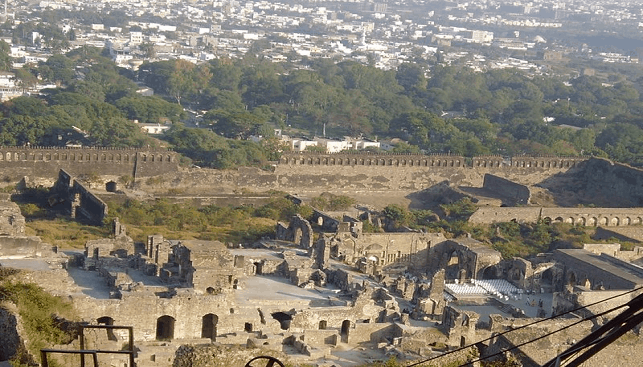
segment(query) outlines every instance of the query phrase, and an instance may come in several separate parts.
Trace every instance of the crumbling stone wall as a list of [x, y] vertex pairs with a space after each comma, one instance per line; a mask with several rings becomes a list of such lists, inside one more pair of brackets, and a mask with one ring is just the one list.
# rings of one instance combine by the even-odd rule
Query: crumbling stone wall
[[21, 214], [20, 209], [16, 203], [11, 202], [9, 197], [6, 196], [0, 199], [6, 199], [0, 201], [0, 236], [25, 236], [25, 217]]
[[70, 214], [72, 218], [83, 218], [97, 224], [102, 224], [103, 219], [108, 216], [108, 209], [107, 204], [77, 180], [69, 173], [61, 169], [58, 174], [58, 179], [51, 190], [53, 195], [50, 199], [50, 204], [57, 204], [62, 203]]
[[276, 234], [277, 239], [297, 243], [304, 249], [310, 249], [313, 245], [313, 232], [310, 223], [300, 215], [298, 214], [293, 216], [288, 226], [288, 227], [280, 223], [277, 225]]
[[[243, 268], [234, 267], [234, 258], [224, 244], [218, 241], [184, 240], [172, 247], [173, 261], [163, 264], [168, 273], [169, 281], [176, 280], [199, 293], [218, 293], [224, 290], [231, 290], [239, 284], [239, 277], [243, 275]], [[178, 266], [178, 270], [172, 270]]]
[[452, 345], [464, 346], [473, 342], [476, 340], [476, 327], [479, 317], [477, 313], [470, 311], [465, 311], [459, 310], [451, 306], [446, 306], [443, 311], [441, 325], [442, 331], [447, 335], [449, 344]]
[[76, 180], [74, 180], [72, 191], [75, 195], [79, 195], [80, 202], [77, 208], [74, 208], [75, 202], [72, 202], [72, 211], [76, 216], [80, 216], [94, 223], [102, 224], [103, 220], [108, 214], [108, 208], [106, 203], [88, 189], [82, 184]]
[[317, 209], [313, 209], [313, 213], [312, 220], [319, 225], [323, 232], [336, 232], [338, 229], [341, 222], [337, 219], [334, 218], [328, 214], [324, 212]]
[[531, 195], [530, 189], [526, 185], [522, 185], [492, 174], [484, 174], [483, 188], [484, 188], [494, 193], [498, 196], [502, 198], [504, 203], [508, 206], [526, 205], [529, 204]]
[[24, 237], [15, 237], [0, 237], [0, 258], [21, 258], [36, 257], [40, 256], [44, 253], [50, 252], [51, 247], [42, 243], [39, 237], [34, 236]]
[[354, 263], [360, 258], [375, 258], [378, 266], [397, 265], [404, 264], [412, 268], [420, 269], [430, 265], [430, 248], [447, 240], [441, 233], [391, 232], [393, 233], [363, 233], [359, 234], [339, 233], [331, 240], [331, 254], [349, 263]]
[[502, 256], [499, 252], [489, 248], [478, 241], [470, 238], [464, 238], [455, 240], [447, 240], [431, 248], [428, 255], [429, 261], [429, 270], [434, 272], [440, 269], [445, 269], [445, 279], [450, 280], [458, 279], [462, 281], [473, 279], [483, 279], [485, 273], [489, 268], [494, 266], [502, 260]]
[[10, 359], [17, 354], [23, 342], [22, 338], [19, 334], [19, 321], [20, 317], [18, 313], [17, 307], [13, 304], [5, 301], [5, 302], [0, 303], [0, 361], [5, 361]]
[[586, 250], [578, 249], [559, 249], [554, 251], [554, 256], [555, 260], [564, 266], [564, 277], [559, 287], [566, 285], [574, 286], [577, 285], [585, 286], [591, 289], [633, 289], [643, 285], [643, 270], [639, 267], [633, 265], [606, 254], [596, 255]]

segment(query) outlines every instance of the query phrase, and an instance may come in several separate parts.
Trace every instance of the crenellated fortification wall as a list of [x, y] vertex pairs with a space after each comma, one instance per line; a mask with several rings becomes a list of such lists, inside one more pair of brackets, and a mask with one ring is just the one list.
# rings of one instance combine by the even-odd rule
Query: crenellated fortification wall
[[[380, 191], [418, 191], [445, 181], [455, 185], [482, 187], [484, 174], [492, 174], [523, 185], [533, 185], [558, 173], [579, 167], [587, 158], [530, 157], [505, 158], [497, 156], [466, 158], [462, 156], [444, 155], [372, 154], [367, 153], [353, 154], [341, 153], [327, 154], [289, 153], [284, 155], [276, 166], [273, 177], [276, 185], [272, 188], [284, 190], [295, 189], [299, 192], [313, 191], [322, 189], [331, 190], [341, 190], [348, 193]], [[267, 176], [263, 176], [262, 183], [266, 183]]]
[[457, 155], [427, 155], [405, 154], [381, 154], [359, 153], [340, 153], [330, 154], [304, 153], [286, 153], [280, 159], [279, 164], [295, 166], [299, 165], [316, 166], [360, 166], [383, 167], [428, 167], [440, 169], [445, 169], [461, 167], [466, 168], [504, 168], [508, 167], [523, 168], [570, 169], [580, 162], [587, 160], [587, 157], [525, 156], [506, 158], [499, 156], [481, 156], [470, 158]]
[[94, 174], [122, 176], [131, 176], [136, 178], [153, 176], [165, 173], [178, 171], [178, 162], [177, 153], [163, 149], [108, 148], [92, 148], [88, 147], [78, 148], [52, 147], [0, 147], [0, 168], [5, 176], [53, 177], [57, 175], [59, 170], [63, 169], [73, 175]]

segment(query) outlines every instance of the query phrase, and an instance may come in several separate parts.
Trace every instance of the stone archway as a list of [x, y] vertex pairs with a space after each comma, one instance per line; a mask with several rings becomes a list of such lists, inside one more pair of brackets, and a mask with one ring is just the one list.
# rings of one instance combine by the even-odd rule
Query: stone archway
[[344, 320], [341, 325], [340, 333], [341, 339], [342, 342], [347, 343], [348, 343], [349, 333], [351, 323], [350, 320]]
[[496, 266], [493, 265], [486, 268], [482, 271], [482, 279], [498, 279], [498, 270]]
[[202, 327], [201, 338], [208, 338], [212, 340], [212, 341], [216, 341], [217, 332], [218, 316], [210, 313], [203, 316], [202, 319]]
[[319, 330], [325, 330], [327, 327], [327, 322], [326, 320], [322, 320], [320, 321], [319, 322]]
[[115, 192], [118, 190], [118, 186], [116, 182], [114, 181], [110, 181], [105, 184], [105, 188], [107, 192]]
[[174, 332], [175, 320], [173, 317], [166, 315], [157, 318], [156, 337], [157, 340], [172, 340], [174, 337]]
[[287, 330], [290, 328], [290, 324], [292, 320], [292, 316], [289, 314], [282, 312], [276, 312], [271, 314], [272, 317], [280, 323], [280, 326], [281, 330]]
[[[114, 319], [108, 316], [97, 318], [96, 323], [99, 325], [113, 326], [114, 324]], [[113, 329], [106, 329], [107, 331], [107, 336], [108, 340], [116, 341], [117, 339]]]

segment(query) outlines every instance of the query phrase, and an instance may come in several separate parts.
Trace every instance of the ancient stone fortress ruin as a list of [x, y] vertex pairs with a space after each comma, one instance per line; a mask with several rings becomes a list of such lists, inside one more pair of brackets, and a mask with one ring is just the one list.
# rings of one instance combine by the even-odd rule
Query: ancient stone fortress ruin
[[[438, 233], [363, 233], [357, 221], [347, 216], [329, 225], [332, 214], [318, 212], [315, 224], [297, 215], [289, 224], [278, 224], [278, 240], [265, 240], [253, 248], [235, 248], [216, 241], [173, 240], [151, 234], [144, 245], [134, 243], [121, 223], [114, 221], [112, 238], [88, 241], [84, 252], [59, 254], [35, 240], [26, 243], [19, 229], [24, 219], [11, 203], [4, 215], [13, 216], [13, 233], [0, 237], [2, 265], [33, 269], [28, 277], [53, 293], [70, 297], [84, 323], [133, 326], [137, 366], [169, 366], [185, 349], [176, 349], [182, 345], [242, 345], [256, 348], [256, 356], [263, 350], [282, 352], [295, 362], [346, 365], [394, 356], [411, 361], [435, 357], [447, 350], [486, 340], [475, 347], [484, 355], [512, 347], [535, 335], [535, 329], [544, 334], [623, 301], [617, 300], [581, 308], [619, 293], [643, 286], [643, 271], [637, 264], [643, 261], [643, 248], [623, 252], [618, 245], [589, 244], [585, 249], [555, 251], [530, 261], [522, 259], [502, 260], [499, 253], [470, 238], [448, 239]], [[561, 345], [579, 339], [591, 329], [591, 324], [567, 329], [563, 337], [550, 336], [535, 346], [524, 346], [514, 356], [524, 365], [536, 366], [554, 356]], [[126, 341], [127, 333], [117, 330], [89, 332], [87, 345], [103, 348], [117, 347]], [[547, 321], [536, 328], [492, 338], [495, 333], [501, 333], [535, 318], [558, 314], [580, 307], [581, 311], [560, 320]], [[615, 344], [610, 353], [620, 353], [617, 357], [630, 358], [624, 346]], [[113, 365], [127, 365], [126, 356], [108, 357]], [[2, 308], [3, 325], [10, 324], [11, 307]], [[463, 358], [469, 350], [438, 361]], [[335, 231], [325, 232], [323, 228], [337, 226]], [[357, 347], [365, 349], [360, 353], [348, 351]], [[18, 333], [12, 345], [22, 342]], [[638, 337], [627, 341], [638, 346]]]
[[[584, 249], [561, 249], [529, 259], [502, 259], [498, 252], [471, 238], [446, 238], [442, 233], [406, 232], [364, 233], [363, 218], [380, 227], [382, 221], [366, 212], [352, 216], [315, 211], [311, 222], [297, 215], [288, 223], [277, 223], [276, 237], [245, 248], [212, 241], [169, 239], [151, 233], [144, 244], [135, 243], [118, 220], [112, 224], [113, 237], [86, 242], [85, 251], [61, 253], [35, 237], [24, 237], [24, 220], [16, 205], [6, 201], [0, 205], [0, 265], [31, 270], [23, 275], [52, 293], [71, 299], [84, 323], [133, 326], [137, 366], [171, 366], [174, 360], [197, 354], [198, 346], [234, 345], [249, 346], [256, 356], [266, 351], [283, 353], [294, 363], [345, 366], [396, 357], [400, 360], [415, 361], [439, 356], [449, 350], [472, 345], [482, 357], [521, 345], [519, 349], [498, 356], [517, 359], [522, 366], [538, 366], [587, 334], [595, 325], [586, 321], [528, 345], [521, 344], [628, 301], [640, 292], [610, 298], [643, 286], [643, 247], [621, 252], [619, 244], [587, 244]], [[632, 168], [581, 159], [474, 158], [431, 156], [362, 156], [350, 155], [286, 156], [273, 173], [261, 173], [261, 180], [242, 169], [230, 179], [250, 185], [261, 181], [261, 188], [288, 187], [309, 181], [319, 185], [336, 177], [358, 187], [415, 191], [427, 188], [425, 183], [452, 180], [441, 193], [471, 197], [499, 205], [482, 207], [470, 220], [556, 221], [618, 229], [640, 229], [639, 209], [528, 207], [536, 194], [534, 184], [542, 184], [553, 192], [574, 180], [545, 182], [558, 173], [583, 175], [580, 165], [588, 165], [629, 177], [626, 184], [615, 180], [611, 186], [624, 188], [613, 194], [614, 203], [624, 202], [626, 187], [630, 197], [640, 195], [641, 173]], [[74, 172], [62, 170], [54, 190], [72, 213], [105, 214], [105, 208], [75, 183]], [[636, 333], [595, 356], [591, 365], [602, 365], [618, 359], [624, 365], [637, 365], [641, 342]], [[0, 356], [7, 360], [24, 340], [11, 305], [0, 305], [0, 322], [6, 340]], [[128, 335], [117, 331], [92, 333], [86, 345], [109, 349], [121, 348]], [[509, 333], [505, 333], [535, 320], [561, 314], [565, 316]], [[440, 364], [467, 357], [469, 349], [434, 360]], [[603, 193], [592, 182], [588, 178], [582, 190]], [[107, 360], [110, 365], [127, 366], [127, 360], [117, 357]], [[148, 155], [146, 163], [167, 164], [165, 152], [161, 161]], [[520, 207], [500, 207], [511, 202]], [[623, 232], [629, 239], [637, 235]], [[594, 322], [603, 323], [607, 316]]]

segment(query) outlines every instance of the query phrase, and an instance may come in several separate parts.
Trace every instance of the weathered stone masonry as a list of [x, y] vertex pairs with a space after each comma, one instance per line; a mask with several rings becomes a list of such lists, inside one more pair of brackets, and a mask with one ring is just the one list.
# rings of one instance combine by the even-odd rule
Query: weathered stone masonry
[[135, 178], [152, 176], [178, 171], [178, 164], [177, 153], [162, 149], [104, 148], [21, 147], [0, 147], [0, 167], [5, 175], [37, 176], [41, 177], [54, 176], [58, 173], [59, 169], [63, 169], [73, 175], [92, 174], [125, 176], [131, 176]]

